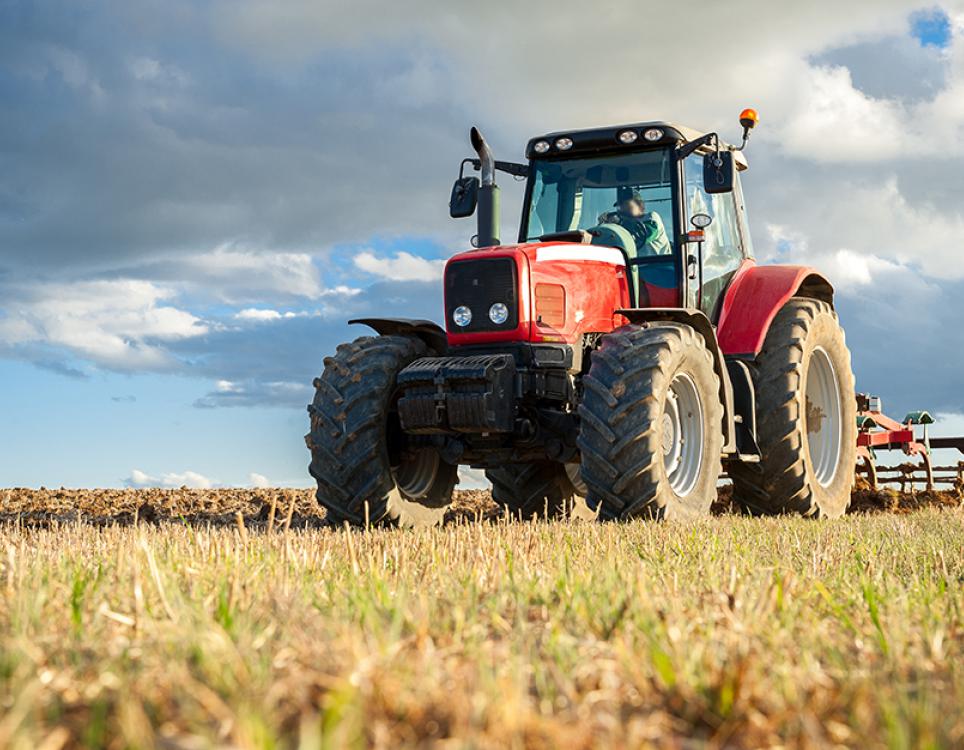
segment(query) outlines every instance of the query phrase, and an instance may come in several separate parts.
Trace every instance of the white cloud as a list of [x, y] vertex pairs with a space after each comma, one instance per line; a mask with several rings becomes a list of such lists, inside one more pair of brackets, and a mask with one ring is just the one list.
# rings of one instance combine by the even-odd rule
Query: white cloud
[[247, 308], [236, 313], [234, 317], [241, 320], [264, 321], [273, 321], [282, 319], [283, 315], [279, 311], [271, 309]]
[[370, 274], [397, 281], [429, 281], [441, 279], [445, 264], [445, 260], [430, 260], [402, 251], [397, 253], [393, 258], [379, 257], [368, 251], [358, 253], [354, 260], [356, 267]]
[[134, 488], [145, 488], [150, 487], [173, 488], [186, 487], [200, 489], [210, 489], [220, 486], [219, 483], [199, 473], [189, 470], [182, 473], [166, 473], [160, 476], [152, 476], [138, 469], [133, 469], [130, 476], [124, 482], [126, 486]]
[[849, 69], [842, 67], [808, 67], [794, 84], [795, 94], [790, 110], [779, 114], [781, 123], [774, 135], [789, 154], [814, 160], [832, 162], [877, 161], [890, 158], [909, 149], [919, 151], [918, 144], [929, 143], [917, 133], [910, 133], [908, 127], [913, 121], [898, 102], [870, 97], [854, 88]]
[[253, 487], [258, 488], [266, 488], [272, 486], [270, 481], [266, 476], [252, 471], [248, 476], [248, 484]]
[[66, 283], [35, 283], [8, 290], [9, 297], [4, 300], [5, 317], [0, 317], [0, 345], [44, 344], [64, 347], [76, 355], [111, 369], [165, 369], [173, 363], [168, 353], [158, 344], [203, 335], [209, 330], [207, 325], [193, 314], [163, 303], [175, 295], [172, 290], [147, 281], [127, 280], [107, 280]]
[[765, 260], [789, 260], [817, 265], [827, 262], [832, 282], [845, 284], [868, 283], [876, 274], [900, 271], [911, 277], [922, 275], [934, 279], [955, 280], [964, 278], [964, 267], [954, 238], [964, 236], [964, 216], [954, 201], [938, 207], [927, 203], [912, 204], [901, 191], [896, 177], [858, 182], [851, 179], [832, 180], [830, 175], [820, 172], [815, 178], [829, 180], [816, 191], [812, 181], [797, 181], [791, 177], [783, 181], [778, 200], [766, 195], [772, 210], [786, 218], [783, 223], [767, 225], [768, 238], [759, 238], [758, 256]]
[[271, 296], [316, 298], [322, 296], [326, 291], [311, 255], [304, 253], [252, 252], [235, 249], [232, 245], [225, 245], [211, 252], [183, 258], [178, 264], [179, 277], [187, 284], [194, 286], [227, 302], [234, 302]]

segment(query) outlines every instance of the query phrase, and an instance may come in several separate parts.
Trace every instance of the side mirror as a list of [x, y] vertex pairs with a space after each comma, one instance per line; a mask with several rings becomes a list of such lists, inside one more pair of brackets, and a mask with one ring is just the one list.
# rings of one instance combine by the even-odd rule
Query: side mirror
[[733, 191], [734, 183], [734, 164], [732, 151], [715, 151], [705, 155], [703, 161], [703, 171], [704, 189], [707, 194], [729, 193]]
[[477, 207], [480, 182], [478, 176], [459, 177], [454, 183], [449, 204], [451, 218], [464, 218], [473, 215]]

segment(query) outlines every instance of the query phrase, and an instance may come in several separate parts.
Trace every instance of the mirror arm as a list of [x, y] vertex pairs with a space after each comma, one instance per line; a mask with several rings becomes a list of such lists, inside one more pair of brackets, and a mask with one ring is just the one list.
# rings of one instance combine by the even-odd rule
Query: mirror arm
[[678, 147], [677, 151], [680, 159], [685, 159], [704, 145], [709, 145], [715, 141], [719, 150], [719, 140], [716, 133], [708, 133], [695, 140]]
[[[493, 165], [495, 169], [506, 173], [516, 177], [527, 177], [529, 173], [529, 169], [528, 165], [510, 162], [500, 161], [496, 160]], [[467, 162], [472, 164], [473, 168], [477, 171], [481, 169], [481, 160], [476, 158], [463, 159], [463, 165]]]

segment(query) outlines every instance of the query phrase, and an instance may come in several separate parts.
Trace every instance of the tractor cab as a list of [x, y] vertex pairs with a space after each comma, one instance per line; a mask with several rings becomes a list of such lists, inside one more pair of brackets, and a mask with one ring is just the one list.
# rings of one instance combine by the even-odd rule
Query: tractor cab
[[738, 173], [748, 167], [742, 153], [722, 143], [700, 142], [704, 137], [690, 129], [659, 122], [554, 134], [531, 139], [526, 152], [529, 159], [528, 181], [519, 239], [523, 243], [561, 239], [617, 248], [625, 255], [634, 307], [699, 307], [715, 322], [722, 292], [743, 261], [753, 256]]
[[[743, 262], [753, 257], [739, 174], [748, 166], [741, 149], [723, 143], [715, 133], [707, 134], [661, 121], [585, 130], [555, 132], [529, 140], [526, 150], [528, 165], [494, 161], [481, 135], [473, 130], [473, 143], [481, 158], [467, 161], [483, 172], [482, 179], [461, 176], [456, 182], [451, 207], [453, 217], [468, 216], [479, 208], [478, 248], [498, 245], [498, 192], [493, 173], [498, 170], [527, 178], [519, 243], [569, 242], [617, 249], [623, 254], [629, 282], [630, 307], [682, 307], [701, 310], [715, 323], [719, 319], [722, 294]], [[748, 109], [741, 114], [745, 146], [749, 131], [756, 123], [756, 113]]]

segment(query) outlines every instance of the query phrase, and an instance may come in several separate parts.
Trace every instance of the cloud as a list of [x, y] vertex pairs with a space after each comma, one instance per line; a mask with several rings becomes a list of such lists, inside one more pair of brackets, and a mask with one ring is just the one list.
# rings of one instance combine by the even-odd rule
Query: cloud
[[208, 326], [193, 314], [164, 303], [174, 295], [172, 290], [146, 281], [115, 280], [68, 283], [38, 283], [15, 287], [6, 287], [3, 314], [0, 318], [0, 346], [14, 352], [28, 350], [31, 345], [41, 344], [64, 348], [72, 354], [106, 368], [117, 370], [167, 370], [175, 364], [162, 344], [199, 336], [208, 332]]
[[133, 488], [146, 488], [150, 487], [173, 488], [186, 487], [200, 489], [209, 489], [221, 486], [218, 482], [196, 472], [188, 470], [182, 473], [166, 473], [159, 476], [152, 476], [138, 469], [133, 469], [129, 477], [124, 480], [125, 486]]
[[[885, 265], [900, 267], [912, 274], [922, 274], [933, 279], [956, 280], [964, 278], [964, 264], [960, 263], [957, 245], [948, 239], [964, 235], [964, 214], [947, 191], [943, 196], [943, 205], [927, 202], [912, 203], [901, 189], [896, 175], [884, 172], [859, 181], [828, 168], [821, 171], [796, 171], [780, 176], [748, 174], [749, 198], [761, 196], [770, 214], [784, 217], [784, 223], [768, 225], [766, 235], [757, 235], [758, 255], [767, 260], [787, 259], [814, 262], [846, 249], [844, 279], [862, 271], [854, 269], [854, 263], [868, 266], [868, 270]], [[768, 180], [779, 180], [781, 190], [775, 195], [757, 189], [757, 185], [764, 186]], [[786, 253], [776, 252], [781, 243]]]
[[284, 317], [279, 311], [270, 309], [247, 308], [236, 313], [234, 317], [240, 320], [249, 320], [261, 322], [279, 320]]
[[347, 286], [332, 290], [325, 287], [312, 255], [306, 253], [260, 252], [240, 250], [230, 246], [223, 246], [212, 251], [190, 256], [169, 258], [125, 268], [125, 273], [177, 285], [184, 291], [204, 300], [213, 300], [230, 304], [275, 300], [317, 299], [327, 295], [351, 292]]
[[441, 279], [445, 264], [445, 260], [429, 260], [403, 251], [396, 253], [393, 258], [385, 258], [377, 256], [371, 252], [366, 251], [358, 254], [354, 260], [355, 266], [366, 273], [397, 281], [429, 281]]
[[272, 486], [270, 480], [265, 476], [258, 473], [252, 472], [248, 474], [248, 484], [253, 487], [258, 488], [266, 488]]
[[266, 382], [249, 379], [243, 382], [218, 381], [215, 390], [196, 400], [194, 406], [198, 408], [213, 408], [233, 406], [291, 406], [295, 401], [300, 407], [309, 402], [311, 392], [307, 382], [274, 381]]

